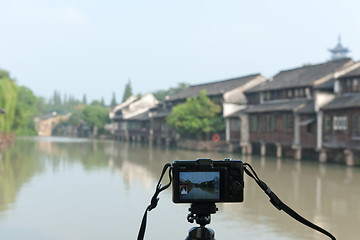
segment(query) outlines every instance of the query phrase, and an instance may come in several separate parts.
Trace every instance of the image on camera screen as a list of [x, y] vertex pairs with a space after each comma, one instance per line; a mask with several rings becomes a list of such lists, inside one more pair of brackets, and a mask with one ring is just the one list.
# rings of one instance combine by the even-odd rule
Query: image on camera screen
[[180, 172], [179, 176], [180, 182], [179, 181], [180, 200], [220, 200], [220, 172]]

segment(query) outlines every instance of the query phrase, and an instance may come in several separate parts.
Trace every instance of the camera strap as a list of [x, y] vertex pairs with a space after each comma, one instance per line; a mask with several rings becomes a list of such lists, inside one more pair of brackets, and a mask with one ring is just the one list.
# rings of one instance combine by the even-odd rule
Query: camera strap
[[[301, 216], [288, 206], [279, 199], [276, 195], [264, 182], [260, 180], [256, 173], [253, 169], [250, 164], [246, 163], [244, 163], [244, 171], [245, 171], [247, 175], [254, 179], [261, 189], [269, 196], [270, 200], [270, 201], [279, 211], [282, 210], [299, 222], [309, 227], [326, 235], [332, 239], [332, 240], [336, 240], [336, 239], [332, 234], [320, 227], [314, 224]], [[251, 172], [246, 168], [247, 166], [250, 168]]]
[[[137, 240], [143, 240], [146, 228], [147, 218], [147, 212], [152, 210], [152, 209], [156, 208], [159, 200], [158, 196], [160, 192], [164, 191], [166, 189], [170, 186], [172, 181], [171, 168], [171, 164], [169, 163], [167, 163], [163, 168], [161, 176], [158, 183], [156, 187], [156, 190], [151, 200], [151, 201], [150, 205], [146, 208], [139, 231]], [[166, 172], [169, 167], [169, 176], [170, 182], [164, 186], [161, 186], [161, 183], [162, 179]]]

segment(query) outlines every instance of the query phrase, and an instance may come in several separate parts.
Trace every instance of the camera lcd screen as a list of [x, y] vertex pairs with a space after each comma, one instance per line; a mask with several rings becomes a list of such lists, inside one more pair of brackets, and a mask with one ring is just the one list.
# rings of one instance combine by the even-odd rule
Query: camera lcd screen
[[179, 200], [209, 200], [213, 201], [220, 200], [220, 172], [219, 171], [215, 172], [179, 172]]

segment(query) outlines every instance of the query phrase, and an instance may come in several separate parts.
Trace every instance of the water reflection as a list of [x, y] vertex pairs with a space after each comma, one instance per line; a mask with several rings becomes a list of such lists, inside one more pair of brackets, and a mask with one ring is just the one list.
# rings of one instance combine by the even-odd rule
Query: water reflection
[[20, 142], [9, 150], [6, 151], [1, 154], [0, 165], [0, 212], [7, 210], [10, 206], [12, 204], [15, 202], [17, 193], [23, 184], [29, 181], [35, 175], [43, 171], [43, 162], [39, 161], [40, 157], [40, 152], [34, 149], [34, 143], [28, 142]]
[[[62, 216], [61, 209], [74, 213], [79, 213], [77, 217], [83, 221], [83, 228], [72, 228], [67, 226], [67, 231], [59, 233], [56, 227], [44, 226], [45, 230], [37, 226], [37, 235], [48, 237], [39, 239], [69, 239], [97, 239], [107, 237], [106, 239], [118, 239], [120, 234], [126, 239], [135, 239], [142, 212], [149, 201], [164, 164], [179, 159], [194, 159], [200, 157], [219, 159], [230, 157], [251, 163], [258, 174], [284, 202], [310, 220], [332, 232], [339, 239], [356, 239], [360, 232], [357, 226], [360, 219], [360, 211], [357, 205], [360, 200], [360, 188], [356, 185], [360, 180], [360, 169], [334, 165], [321, 165], [317, 163], [245, 156], [230, 154], [195, 152], [171, 149], [152, 148], [146, 145], [109, 141], [91, 141], [84, 139], [79, 140], [59, 138], [26, 138], [17, 140], [14, 146], [3, 153], [0, 162], [0, 239], [2, 227], [11, 235], [10, 223], [17, 222], [23, 216], [26, 205], [22, 199], [29, 195], [36, 199], [36, 186], [42, 186], [60, 184], [72, 181], [65, 187], [58, 187], [55, 192], [62, 196], [56, 207], [61, 210], [48, 206], [54, 216]], [[218, 204], [220, 211], [212, 217], [211, 227], [215, 230], [217, 239], [229, 239], [235, 236], [246, 239], [326, 239], [323, 236], [294, 221], [283, 212], [276, 210], [269, 202], [267, 197], [250, 178], [245, 178], [245, 202], [240, 204]], [[159, 209], [152, 212], [146, 239], [165, 239], [163, 231], [177, 239], [183, 239], [191, 225], [186, 223], [187, 204], [174, 205], [171, 201], [171, 192], [169, 189], [161, 198]], [[103, 216], [102, 225], [93, 228], [87, 214], [93, 210], [95, 214]], [[86, 199], [96, 200], [96, 205], [91, 205]], [[90, 231], [97, 228], [99, 236]], [[76, 182], [81, 182], [81, 187], [76, 186]], [[121, 221], [121, 230], [116, 222]], [[42, 180], [34, 181], [38, 177], [47, 181]], [[39, 198], [45, 196], [39, 193]], [[18, 231], [21, 226], [13, 230]], [[16, 199], [21, 195], [21, 199]]]

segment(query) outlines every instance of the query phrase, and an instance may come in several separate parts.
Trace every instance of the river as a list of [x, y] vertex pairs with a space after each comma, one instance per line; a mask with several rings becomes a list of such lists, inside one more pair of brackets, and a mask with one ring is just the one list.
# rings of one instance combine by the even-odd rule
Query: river
[[[165, 163], [181, 159], [194, 159], [202, 157], [217, 159], [228, 157], [250, 163], [259, 175], [283, 201], [303, 216], [333, 233], [337, 239], [356, 240], [360, 235], [360, 186], [360, 169], [337, 165], [327, 165], [314, 162], [260, 157], [208, 152], [198, 152], [175, 149], [166, 149], [122, 142], [49, 137], [51, 138], [18, 138], [14, 146], [7, 149], [1, 154], [0, 163], [0, 240], [63, 240], [136, 239], [143, 213], [152, 196], [162, 168]], [[219, 211], [212, 216], [210, 227], [215, 231], [215, 238], [219, 240], [231, 239], [258, 240], [289, 240], [330, 239], [324, 235], [318, 233], [297, 222], [281, 211], [276, 210], [253, 180], [245, 176], [245, 199], [243, 203], [217, 204]], [[196, 225], [186, 222], [189, 204], [173, 204], [171, 188], [159, 194], [160, 199], [158, 207], [148, 214], [148, 222], [145, 239], [185, 239], [189, 229]]]

